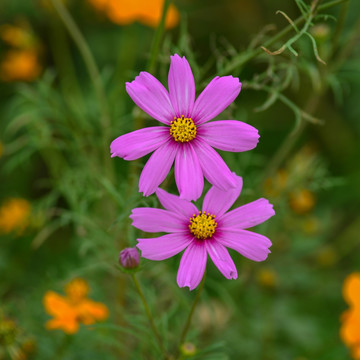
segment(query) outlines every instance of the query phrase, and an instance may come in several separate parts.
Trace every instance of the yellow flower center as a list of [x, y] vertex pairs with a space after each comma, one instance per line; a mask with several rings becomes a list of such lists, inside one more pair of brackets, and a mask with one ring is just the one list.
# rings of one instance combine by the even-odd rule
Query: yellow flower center
[[191, 118], [187, 118], [183, 115], [179, 118], [174, 117], [174, 121], [171, 121], [170, 132], [175, 141], [185, 143], [183, 142], [188, 142], [192, 140], [196, 137], [197, 129], [196, 131], [196, 126]]
[[217, 227], [217, 223], [215, 221], [215, 216], [209, 213], [199, 211], [199, 214], [197, 215], [194, 214], [192, 218], [190, 218], [190, 223], [189, 227], [190, 231], [193, 235], [199, 239], [204, 239], [211, 238], [215, 232], [215, 228]]

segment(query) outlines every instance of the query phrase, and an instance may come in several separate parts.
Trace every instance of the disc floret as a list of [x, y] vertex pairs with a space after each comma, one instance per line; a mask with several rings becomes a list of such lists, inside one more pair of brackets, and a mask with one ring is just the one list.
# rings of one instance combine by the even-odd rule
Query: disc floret
[[170, 132], [170, 133], [176, 142], [182, 142], [180, 143], [188, 142], [192, 140], [196, 137], [197, 130], [195, 124], [191, 118], [186, 118], [183, 114], [180, 118], [174, 117], [174, 121], [171, 121]]
[[196, 238], [201, 239], [207, 239], [212, 237], [215, 232], [216, 226], [217, 228], [217, 224], [215, 221], [215, 217], [213, 214], [207, 213], [204, 211], [199, 211], [199, 215], [193, 214], [193, 218], [190, 218], [190, 223], [189, 227], [190, 231]]

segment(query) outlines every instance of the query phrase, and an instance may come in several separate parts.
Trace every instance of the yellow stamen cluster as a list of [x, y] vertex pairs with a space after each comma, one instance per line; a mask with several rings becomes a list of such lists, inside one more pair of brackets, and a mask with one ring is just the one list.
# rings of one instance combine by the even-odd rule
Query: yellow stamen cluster
[[174, 117], [174, 121], [171, 121], [170, 132], [175, 141], [185, 143], [183, 142], [188, 142], [192, 140], [196, 137], [197, 129], [196, 131], [196, 126], [191, 118], [187, 118], [183, 115], [182, 114], [181, 118]]
[[199, 211], [198, 215], [193, 214], [193, 218], [190, 218], [190, 223], [189, 227], [190, 231], [193, 235], [199, 239], [204, 239], [211, 238], [215, 232], [216, 226], [217, 228], [217, 224], [215, 221], [215, 216], [209, 213]]

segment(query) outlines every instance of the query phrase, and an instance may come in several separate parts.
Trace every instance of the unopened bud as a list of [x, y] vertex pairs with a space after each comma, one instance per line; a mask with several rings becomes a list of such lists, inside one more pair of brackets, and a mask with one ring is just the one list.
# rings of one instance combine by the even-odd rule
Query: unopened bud
[[193, 344], [189, 342], [188, 342], [181, 345], [180, 350], [182, 354], [183, 355], [188, 357], [189, 356], [194, 356], [196, 353], [196, 346]]
[[121, 251], [119, 257], [119, 261], [122, 267], [126, 269], [133, 269], [137, 267], [138, 267], [140, 259], [139, 254], [136, 248], [135, 247], [133, 248], [126, 248]]

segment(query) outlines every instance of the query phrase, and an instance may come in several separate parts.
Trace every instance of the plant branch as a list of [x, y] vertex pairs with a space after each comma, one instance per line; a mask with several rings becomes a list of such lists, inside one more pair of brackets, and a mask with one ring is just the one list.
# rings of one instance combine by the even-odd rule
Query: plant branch
[[155, 69], [156, 64], [156, 60], [159, 52], [161, 41], [164, 32], [165, 26], [165, 22], [167, 13], [172, 0], [165, 0], [164, 3], [162, 11], [162, 16], [159, 24], [156, 30], [154, 38], [152, 45], [151, 53], [148, 65], [148, 72], [152, 73]]
[[[232, 59], [232, 60], [224, 69], [224, 70], [219, 73], [220, 76], [228, 74], [240, 67], [263, 52], [263, 50], [261, 46], [257, 47], [259, 48], [254, 49], [249, 52], [240, 54], [236, 57]], [[303, 15], [294, 21], [277, 34], [265, 42], [262, 46], [267, 48], [269, 47], [284, 37], [290, 32], [294, 29], [294, 26], [298, 26], [302, 24], [306, 20]], [[342, 3], [349, 1], [350, 0], [334, 0], [318, 6], [317, 13], [328, 9]]]
[[178, 348], [179, 349], [181, 345], [185, 342], [187, 333], [190, 327], [193, 314], [194, 314], [194, 311], [197, 305], [204, 286], [205, 281], [206, 273], [205, 273], [202, 279], [197, 292], [196, 296], [194, 300], [190, 311], [186, 322], [182, 332], [181, 335]]
[[147, 302], [138, 280], [135, 275], [136, 274], [131, 275], [135, 285], [135, 287], [140, 298], [142, 302], [147, 316], [152, 330], [157, 340], [157, 341], [165, 359], [169, 359], [169, 357], [165, 348], [161, 337], [155, 325], [155, 323], [151, 313], [150, 308]]
[[84, 37], [77, 26], [71, 15], [67, 9], [60, 0], [51, 0], [52, 3], [58, 14], [78, 48], [82, 56], [94, 86], [96, 95], [98, 99], [100, 105], [102, 109], [102, 125], [106, 141], [110, 139], [108, 136], [110, 128], [110, 121], [108, 108], [105, 93], [102, 82], [100, 74], [93, 56], [88, 46]]

